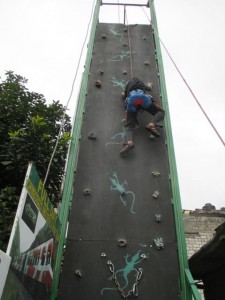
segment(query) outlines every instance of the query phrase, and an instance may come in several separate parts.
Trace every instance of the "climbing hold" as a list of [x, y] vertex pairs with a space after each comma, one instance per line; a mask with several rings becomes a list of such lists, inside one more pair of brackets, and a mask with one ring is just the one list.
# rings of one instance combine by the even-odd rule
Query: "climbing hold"
[[153, 170], [152, 175], [155, 177], [159, 177], [160, 176], [160, 172], [154, 171]]
[[96, 80], [95, 83], [96, 87], [100, 88], [101, 86], [101, 81], [100, 80]]
[[143, 40], [146, 40], [146, 36], [143, 36]]
[[103, 75], [105, 73], [101, 70], [99, 70], [98, 73], [99, 75]]
[[102, 34], [102, 39], [106, 39], [106, 34]]
[[155, 136], [152, 134], [150, 134], [149, 137], [151, 140], [155, 140]]
[[87, 189], [84, 189], [83, 194], [84, 196], [88, 196], [92, 193], [91, 192], [89, 188], [85, 188]]
[[145, 61], [144, 64], [145, 65], [150, 65], [149, 61]]
[[125, 70], [123, 70], [123, 74], [126, 75], [127, 73], [127, 71]]
[[146, 259], [148, 256], [144, 254], [141, 254], [140, 256], [141, 258]]
[[123, 43], [123, 47], [127, 47], [128, 45], [129, 44]]
[[101, 257], [106, 257], [106, 254], [103, 252], [101, 255]]
[[127, 242], [126, 239], [118, 239], [117, 244], [119, 247], [123, 247], [127, 246]]
[[127, 28], [124, 28], [124, 32], [127, 32]]
[[159, 192], [157, 191], [155, 191], [152, 196], [153, 198], [157, 199], [159, 196]]
[[82, 275], [81, 271], [77, 269], [76, 271], [75, 269], [75, 275], [81, 278], [82, 276]]
[[88, 139], [95, 140], [97, 139], [96, 135], [92, 132], [90, 132], [88, 136]]
[[159, 238], [155, 238], [154, 241], [156, 249], [158, 249], [159, 250], [164, 248], [164, 243], [162, 238], [160, 236]]
[[155, 217], [155, 221], [158, 223], [160, 223], [162, 219], [162, 218], [161, 214], [156, 214]]

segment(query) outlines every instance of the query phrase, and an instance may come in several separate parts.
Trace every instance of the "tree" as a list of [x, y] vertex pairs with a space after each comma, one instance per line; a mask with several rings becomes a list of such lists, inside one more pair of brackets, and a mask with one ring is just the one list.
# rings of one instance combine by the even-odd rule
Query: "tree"
[[[5, 73], [7, 79], [0, 81], [0, 138], [1, 142], [0, 147], [0, 192], [5, 195], [0, 199], [7, 199], [6, 194], [9, 190], [12, 198], [12, 187], [16, 197], [20, 195], [21, 190], [27, 168], [29, 162], [33, 161], [42, 180], [44, 180], [49, 162], [58, 137], [62, 118], [64, 114], [64, 106], [57, 101], [54, 101], [50, 104], [46, 104], [46, 100], [42, 94], [31, 92], [26, 88], [27, 79], [15, 74], [11, 70]], [[59, 140], [58, 146], [52, 162], [48, 178], [45, 187], [52, 203], [55, 207], [60, 200], [60, 192], [61, 184], [64, 173], [65, 162], [70, 134], [71, 127], [69, 115], [65, 115], [64, 123]], [[10, 212], [10, 200], [8, 197], [7, 206]], [[13, 211], [15, 211], [15, 204], [13, 200]]]
[[2, 188], [0, 191], [0, 249], [1, 249], [5, 250], [7, 245], [8, 241], [10, 235], [15, 213], [17, 208], [19, 198], [20, 197], [16, 195], [14, 187], [5, 187], [7, 188]]

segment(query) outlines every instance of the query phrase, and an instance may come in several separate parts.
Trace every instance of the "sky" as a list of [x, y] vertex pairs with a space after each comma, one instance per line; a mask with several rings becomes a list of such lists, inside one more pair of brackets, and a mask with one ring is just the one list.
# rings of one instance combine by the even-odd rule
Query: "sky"
[[[201, 208], [207, 203], [211, 203], [218, 209], [225, 206], [225, 147], [200, 109], [185, 82], [190, 88], [224, 141], [225, 137], [225, 91], [224, 87], [225, 71], [225, 60], [224, 56], [225, 44], [224, 28], [225, 0], [218, 0], [214, 3], [210, 0], [154, 0], [160, 40], [164, 43], [161, 46], [172, 130], [181, 199], [183, 209], [193, 210], [197, 208]], [[1, 35], [0, 60], [0, 76], [3, 80], [5, 71], [11, 70], [28, 79], [27, 87], [32, 91], [43, 94], [49, 103], [53, 100], [59, 100], [63, 105], [67, 105], [70, 95], [89, 21], [94, 0], [84, 0], [80, 1], [70, 0], [0, 0], [0, 31]], [[100, 15], [100, 22], [123, 22], [123, 10], [115, 6], [102, 5]], [[68, 114], [74, 115], [86, 51], [84, 51], [72, 95], [68, 107]], [[129, 24], [141, 23], [148, 25], [149, 21], [141, 8], [127, 9]], [[138, 1], [124, 0], [119, 3], [147, 3], [147, 1]], [[183, 77], [183, 80], [166, 52], [169, 53]], [[149, 9], [144, 10], [149, 16]], [[106, 1], [102, 3], [119, 1]]]

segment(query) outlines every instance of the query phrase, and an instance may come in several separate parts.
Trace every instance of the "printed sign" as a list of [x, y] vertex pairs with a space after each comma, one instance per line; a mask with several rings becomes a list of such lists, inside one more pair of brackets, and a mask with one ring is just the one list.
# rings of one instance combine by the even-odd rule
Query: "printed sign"
[[23, 220], [33, 233], [34, 233], [38, 215], [38, 210], [34, 203], [28, 193], [27, 195], [23, 211], [22, 216], [22, 218]]
[[55, 261], [58, 248], [58, 243], [60, 236], [61, 225], [57, 215], [49, 199], [43, 184], [38, 175], [34, 165], [30, 164], [27, 172], [23, 189], [21, 195], [9, 243], [7, 253], [12, 258], [7, 278], [5, 284], [1, 300], [27, 299], [32, 300], [40, 299], [44, 300], [50, 299], [51, 287], [53, 282]]

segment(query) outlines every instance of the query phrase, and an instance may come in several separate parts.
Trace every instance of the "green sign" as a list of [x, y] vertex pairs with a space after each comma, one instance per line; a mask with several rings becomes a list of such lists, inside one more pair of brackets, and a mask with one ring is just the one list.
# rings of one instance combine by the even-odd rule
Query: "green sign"
[[57, 241], [59, 241], [60, 237], [60, 232], [61, 224], [59, 220], [58, 215], [56, 214], [45, 189], [43, 183], [39, 177], [39, 176], [34, 165], [32, 165], [31, 171], [29, 176], [26, 180], [25, 183], [25, 187], [41, 213], [46, 221], [52, 232]]

